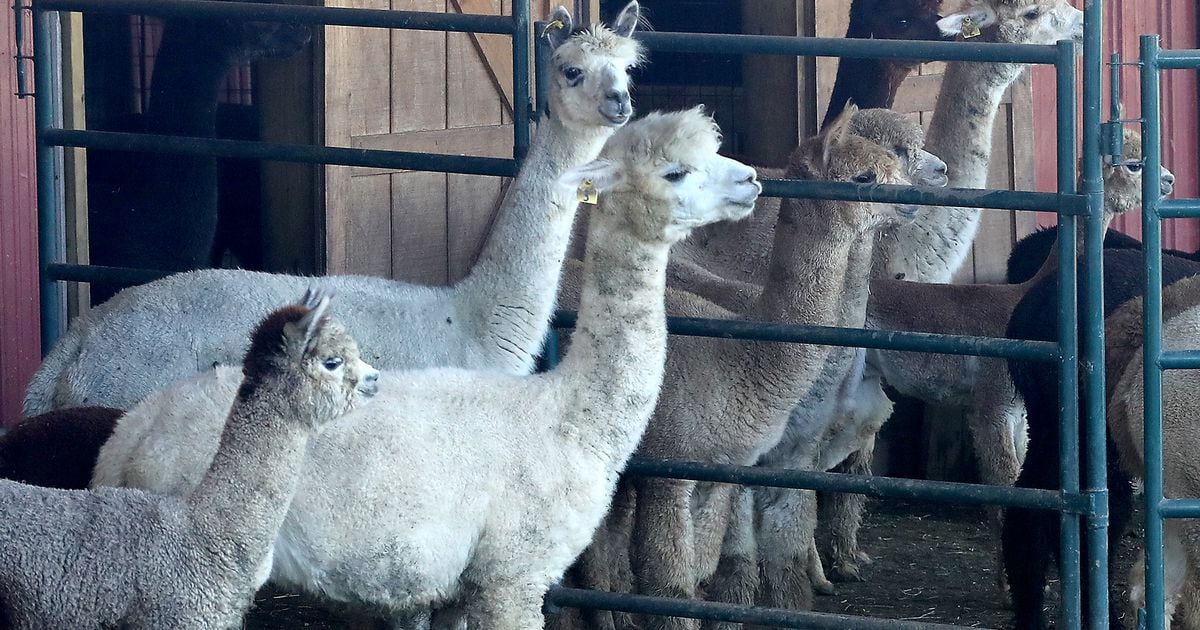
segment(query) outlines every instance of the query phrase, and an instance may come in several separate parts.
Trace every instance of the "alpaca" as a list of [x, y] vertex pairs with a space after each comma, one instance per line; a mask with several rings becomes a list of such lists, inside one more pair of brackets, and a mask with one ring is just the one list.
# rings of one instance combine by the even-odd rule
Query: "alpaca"
[[565, 27], [549, 33], [555, 69], [549, 96], [551, 115], [542, 121], [530, 152], [498, 211], [497, 222], [471, 273], [455, 287], [431, 287], [360, 276], [313, 278], [232, 270], [209, 270], [180, 274], [123, 291], [107, 303], [78, 318], [46, 358], [28, 389], [24, 412], [28, 416], [65, 406], [99, 404], [124, 409], [181, 377], [235, 361], [245, 347], [244, 335], [254, 321], [309, 283], [338, 292], [345, 324], [363, 346], [364, 356], [381, 367], [409, 368], [455, 366], [525, 375], [531, 371], [547, 332], [561, 267], [578, 201], [575, 192], [562, 189], [555, 182], [565, 170], [593, 161], [607, 138], [631, 116], [628, 70], [641, 58], [641, 46], [630, 37], [640, 16], [636, 0], [625, 7], [611, 29], [607, 27], [574, 28], [569, 13], [561, 7], [550, 16]]
[[[761, 188], [752, 169], [715, 153], [721, 141], [713, 120], [695, 110], [666, 114], [652, 114], [616, 132], [597, 161], [568, 171], [559, 185], [573, 194], [585, 179], [600, 191], [600, 204], [590, 212], [591, 230], [580, 316], [569, 353], [555, 371], [528, 376], [447, 368], [384, 373], [381, 401], [324, 432], [312, 446], [309, 467], [275, 547], [273, 580], [333, 599], [387, 612], [432, 605], [459, 604], [479, 627], [517, 630], [542, 626], [541, 596], [585, 547], [608, 506], [616, 480], [650, 418], [662, 378], [666, 341], [663, 295], [668, 248], [695, 226], [748, 215]], [[193, 451], [204, 450], [177, 421], [147, 431], [158, 443], [187, 442]], [[131, 467], [157, 467], [179, 476], [199, 462], [158, 462], [153, 448], [143, 448]], [[218, 404], [198, 402], [190, 421], [213, 414]], [[157, 418], [138, 417], [136, 408], [125, 421], [156, 423]], [[106, 449], [101, 458], [122, 456]]]
[[[831, 351], [828, 347], [764, 343], [742, 344], [719, 340], [677, 337], [670, 339], [664, 387], [653, 418], [637, 451], [642, 456], [748, 465], [777, 441], [787, 412], [806, 391]], [[875, 231], [910, 214], [885, 204], [786, 199], [780, 206], [768, 281], [756, 303], [743, 314], [734, 314], [690, 293], [668, 291], [668, 308], [677, 315], [830, 324], [837, 322], [839, 295], [860, 275], [857, 289], [864, 292]], [[631, 531], [605, 532], [605, 541], [627, 541], [638, 593], [693, 598], [701, 588], [729, 593], [742, 603], [753, 603], [754, 591], [750, 585], [703, 584], [715, 571], [734, 493], [729, 486], [660, 479], [636, 479], [629, 482], [631, 496], [620, 502], [634, 513], [611, 515], [611, 524], [627, 523]], [[820, 135], [804, 142], [793, 154], [787, 175], [804, 179], [908, 184], [901, 161], [891, 150], [847, 133], [856, 108], [851, 106]], [[612, 558], [624, 557], [624, 550], [596, 547], [582, 561], [587, 566], [611, 565], [620, 572]], [[696, 621], [667, 618], [647, 619], [648, 628], [696, 627]], [[569, 306], [575, 299], [569, 266], [561, 300]], [[621, 576], [590, 576], [601, 588], [619, 582]], [[757, 576], [756, 567], [736, 573]]]
[[[218, 160], [209, 156], [111, 152], [92, 154], [89, 165], [95, 185], [89, 191], [90, 260], [93, 264], [179, 271], [208, 267], [218, 226]], [[230, 69], [260, 58], [288, 58], [303, 49], [311, 35], [310, 27], [259, 22], [175, 19], [166, 21], [156, 57], [143, 133], [215, 137], [219, 90]], [[121, 287], [105, 283], [92, 283], [92, 299], [97, 305], [110, 297]]]
[[230, 410], [217, 452], [199, 485], [186, 498], [164, 497], [129, 489], [86, 491], [53, 490], [0, 480], [0, 499], [5, 515], [0, 528], [0, 604], [10, 628], [156, 627], [237, 628], [254, 592], [254, 573], [268, 554], [297, 485], [310, 437], [330, 422], [356, 408], [376, 393], [378, 372], [360, 359], [354, 339], [325, 315], [329, 298], [307, 294], [302, 305], [287, 306], [271, 314], [256, 329], [243, 364], [244, 379]]
[[[1132, 478], [1140, 478], [1145, 472], [1142, 359], [1143, 328], [1141, 299], [1132, 299], [1105, 320], [1108, 415], [1109, 432], [1118, 452], [1122, 469]], [[1163, 448], [1164, 494], [1172, 498], [1192, 498], [1200, 495], [1193, 470], [1196, 409], [1196, 370], [1172, 370], [1163, 375]], [[1166, 627], [1170, 629], [1173, 616], [1179, 616], [1185, 629], [1200, 627], [1195, 567], [1200, 566], [1200, 555], [1195, 547], [1196, 535], [1192, 521], [1168, 520], [1164, 527], [1166, 570]], [[1194, 349], [1200, 325], [1200, 276], [1181, 280], [1165, 288], [1162, 295], [1163, 351]], [[1137, 609], [1145, 606], [1144, 561], [1140, 553], [1130, 576], [1131, 618], [1135, 618]]]
[[[1020, 508], [1007, 508], [1003, 515], [1002, 553], [1018, 629], [1042, 629], [1047, 627], [1043, 606], [1046, 577], [1050, 561], [1058, 556], [1059, 519], [1057, 514]], [[1009, 359], [1008, 366], [1016, 391], [1026, 403], [1029, 439], [1025, 462], [1016, 481], [1018, 487], [1053, 489], [1059, 486], [1058, 364], [1036, 364]], [[1006, 331], [1009, 338], [1054, 341], [1057, 329], [1057, 277], [1050, 277], [1043, 280], [1030, 289], [1015, 308]], [[1104, 250], [1104, 313], [1106, 317], [1142, 292], [1142, 252], [1122, 249]], [[1109, 439], [1108, 468], [1110, 515], [1109, 538], [1110, 563], [1118, 547], [1117, 543], [1131, 515], [1132, 492], [1129, 480], [1117, 462], [1115, 447]], [[1200, 273], [1200, 263], [1171, 256], [1163, 256], [1164, 286]], [[1120, 619], [1120, 609], [1114, 607], [1109, 617], [1114, 620]], [[1087, 565], [1088, 555], [1084, 548], [1082, 561]]]
[[[982, 188], [986, 186], [994, 123], [1004, 93], [1025, 68], [1025, 64], [961, 62], [948, 62], [942, 81], [943, 89], [937, 101], [926, 137], [926, 149], [946, 161], [951, 187]], [[877, 252], [876, 277], [898, 278], [924, 282], [948, 282], [967, 256], [979, 225], [980, 210], [971, 208], [930, 209], [911, 224], [896, 227], [882, 236]], [[968, 18], [982, 29], [982, 34], [971, 41], [1025, 44], [1052, 44], [1061, 38], [1082, 41], [1083, 13], [1064, 0], [968, 0], [961, 11], [948, 15], [937, 23], [947, 35], [959, 34]]]
[[122, 412], [116, 409], [101, 407], [80, 407], [59, 410], [24, 420], [0, 436], [0, 478], [13, 480], [24, 484], [61, 489], [87, 489], [99, 450], [112, 433]]
[[[852, 0], [849, 11], [849, 23], [845, 37], [864, 39], [936, 40], [943, 37], [937, 25], [939, 0]], [[890, 108], [903, 81], [920, 63], [912, 60], [841, 58], [822, 127], [828, 124], [840, 114], [847, 102], [853, 102], [861, 108]]]

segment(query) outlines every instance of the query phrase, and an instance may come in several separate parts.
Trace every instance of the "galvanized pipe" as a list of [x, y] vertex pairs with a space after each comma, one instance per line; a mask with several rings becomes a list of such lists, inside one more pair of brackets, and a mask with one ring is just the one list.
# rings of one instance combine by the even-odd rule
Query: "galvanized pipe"
[[1163, 498], [1162, 389], [1162, 373], [1159, 367], [1162, 351], [1162, 281], [1161, 224], [1158, 212], [1161, 170], [1161, 138], [1159, 37], [1143, 35], [1140, 39], [1143, 168], [1142, 181], [1144, 277], [1143, 321], [1145, 334], [1143, 341], [1144, 461], [1146, 465], [1143, 481], [1145, 508], [1145, 547], [1146, 623], [1151, 630], [1161, 630], [1165, 624], [1164, 599], [1163, 521], [1159, 508]]
[[[1014, 340], [998, 338], [895, 331], [890, 331], [770, 322], [679, 317], [667, 317], [668, 333], [678, 335], [761, 341], [783, 342], [961, 355], [984, 356], [1046, 362], [1062, 360], [1055, 344], [1050, 342]], [[560, 310], [554, 316], [553, 327], [568, 328], [575, 326], [576, 312]]]
[[484, 33], [514, 35], [517, 31], [511, 18], [504, 16], [313, 6], [215, 0], [37, 0], [35, 9], [41, 11], [72, 11], [96, 13], [149, 15], [166, 18], [207, 18], [227, 20], [260, 21], [318, 25], [366, 27], [413, 30]]
[[612, 593], [554, 586], [549, 589], [543, 601], [550, 610], [560, 607], [607, 610], [632, 613], [680, 617], [813, 630], [844, 630], [849, 627], [858, 630], [943, 630], [963, 627], [957, 626], [900, 620], [891, 620], [824, 613], [744, 606], [725, 603], [657, 597], [624, 593]]
[[[1058, 334], [1061, 359], [1059, 364], [1060, 432], [1060, 482], [1063, 495], [1072, 496], [1079, 494], [1078, 333], [1077, 245], [1076, 240], [1078, 221], [1076, 216], [1059, 213], [1058, 222], [1060, 261], [1058, 272]], [[1061, 45], [1057, 48], [1056, 83], [1057, 107], [1056, 113], [1057, 137], [1057, 187], [1060, 194], [1075, 194], [1076, 135], [1075, 60], [1073, 45]], [[1078, 515], [1064, 512], [1060, 517], [1060, 549], [1059, 558], [1061, 599], [1060, 626], [1067, 628], [1079, 628], [1081, 616], [1080, 536]]]
[[1081, 496], [1065, 497], [1055, 490], [1035, 489], [952, 482], [945, 482], [753, 466], [740, 466], [644, 458], [635, 456], [629, 462], [624, 474], [637, 477], [655, 477], [696, 481], [860, 494], [872, 497], [974, 505], [989, 505], [1049, 510], [1063, 510], [1079, 513], [1088, 507]]

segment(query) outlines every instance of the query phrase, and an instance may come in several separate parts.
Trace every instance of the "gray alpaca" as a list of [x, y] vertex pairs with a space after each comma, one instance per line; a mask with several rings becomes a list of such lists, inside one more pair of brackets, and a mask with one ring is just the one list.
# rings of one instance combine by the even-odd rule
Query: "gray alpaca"
[[0, 480], [0, 614], [0, 624], [11, 629], [125, 627], [206, 629], [238, 627], [257, 584], [255, 573], [269, 552], [293, 496], [310, 437], [324, 425], [355, 408], [377, 391], [378, 371], [360, 360], [357, 345], [341, 326], [325, 317], [329, 298], [306, 294], [303, 305], [286, 306], [269, 315], [256, 329], [243, 364], [244, 378], [227, 420], [217, 454], [200, 485], [188, 497], [165, 497], [136, 490], [107, 488], [94, 491], [53, 490]]

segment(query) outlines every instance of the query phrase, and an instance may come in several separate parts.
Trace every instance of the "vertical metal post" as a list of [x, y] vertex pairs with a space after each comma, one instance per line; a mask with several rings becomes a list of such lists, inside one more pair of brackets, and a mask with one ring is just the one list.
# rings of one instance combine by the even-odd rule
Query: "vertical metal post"
[[15, 54], [14, 58], [16, 74], [17, 90], [16, 95], [23, 100], [29, 96], [25, 63], [27, 59], [24, 46], [25, 33], [24, 20], [26, 7], [21, 0], [14, 0], [13, 5]]
[[46, 144], [43, 139], [44, 132], [54, 126], [57, 94], [54, 88], [53, 22], [59, 13], [42, 11], [35, 7], [34, 12], [35, 114], [36, 132], [38, 239], [39, 247], [41, 328], [42, 354], [47, 353], [62, 333], [65, 322], [65, 295], [61, 284], [48, 278], [46, 271], [48, 264], [63, 262], [64, 230], [59, 213], [58, 183], [60, 176], [56, 156], [61, 149]]
[[1123, 131], [1121, 97], [1121, 81], [1120, 72], [1122, 64], [1122, 57], [1120, 53], [1113, 53], [1110, 57], [1110, 111], [1109, 118], [1111, 122], [1107, 126], [1109, 133], [1106, 150], [1108, 154], [1111, 165], [1116, 166], [1123, 160]]
[[1082, 191], [1087, 201], [1083, 257], [1082, 314], [1084, 389], [1085, 480], [1084, 491], [1090, 498], [1090, 509], [1084, 517], [1088, 563], [1086, 570], [1088, 594], [1087, 629], [1105, 630], [1109, 627], [1108, 582], [1108, 538], [1109, 516], [1107, 481], [1106, 414], [1104, 362], [1104, 305], [1103, 282], [1104, 201], [1102, 159], [1102, 78], [1104, 57], [1102, 47], [1103, 0], [1088, 0], [1085, 6], [1083, 57], [1083, 102]]
[[1157, 629], [1164, 628], [1164, 605], [1163, 522], [1159, 509], [1163, 494], [1162, 393], [1162, 373], [1159, 365], [1162, 349], [1162, 284], [1161, 225], [1158, 213], [1161, 170], [1160, 70], [1158, 66], [1159, 40], [1158, 35], [1143, 35], [1140, 39], [1140, 71], [1144, 168], [1142, 181], [1144, 274], [1145, 288], [1143, 318], [1145, 328], [1143, 366], [1144, 390], [1144, 473], [1146, 581], [1146, 628]]
[[519, 163], [524, 160], [530, 144], [530, 123], [532, 112], [532, 104], [530, 96], [530, 82], [532, 27], [530, 0], [512, 0], [513, 36], [513, 60], [514, 66], [513, 83], [514, 157]]
[[[1058, 220], [1060, 259], [1058, 274], [1059, 288], [1058, 297], [1059, 317], [1058, 337], [1062, 352], [1059, 368], [1060, 426], [1060, 481], [1063, 494], [1079, 493], [1078, 402], [1078, 358], [1076, 250], [1077, 218], [1073, 215], [1059, 213]], [[1057, 183], [1060, 194], [1075, 194], [1076, 135], [1075, 60], [1074, 44], [1061, 41], [1058, 45], [1056, 65], [1057, 115]], [[1065, 512], [1060, 515], [1060, 572], [1062, 595], [1061, 628], [1080, 628], [1081, 594], [1079, 515]]]
[[547, 38], [542, 36], [547, 27], [548, 22], [536, 22], [534, 32], [538, 35], [534, 45], [534, 70], [533, 74], [535, 85], [537, 116], [538, 120], [547, 115], [549, 110], [548, 96], [549, 80], [548, 74], [550, 67], [551, 56], [553, 52]]

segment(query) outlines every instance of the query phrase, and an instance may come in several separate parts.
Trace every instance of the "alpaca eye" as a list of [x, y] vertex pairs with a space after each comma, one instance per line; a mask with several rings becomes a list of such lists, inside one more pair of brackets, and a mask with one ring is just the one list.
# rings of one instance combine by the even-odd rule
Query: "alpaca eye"
[[583, 73], [581, 69], [576, 67], [568, 67], [563, 70], [564, 77], [570, 82], [574, 83], [579, 80]]
[[339, 357], [332, 357], [326, 359], [322, 362], [322, 366], [328, 371], [333, 372], [340, 368], [343, 364], [343, 359]]
[[856, 183], [865, 184], [874, 183], [876, 180], [876, 172], [869, 170], [858, 174], [853, 177], [853, 181]]
[[900, 145], [895, 145], [892, 150], [894, 154], [898, 157], [903, 158], [907, 158], [908, 154], [906, 148]]
[[1041, 10], [1037, 7], [1026, 12], [1024, 15], [1025, 18], [1030, 21], [1035, 20], [1041, 15]]
[[672, 183], [677, 183], [683, 180], [688, 174], [688, 172], [684, 170], [676, 170], [667, 173], [663, 176], [666, 180]]
[[1125, 164], [1125, 168], [1131, 173], [1135, 174], [1141, 172], [1143, 165], [1136, 163]]

